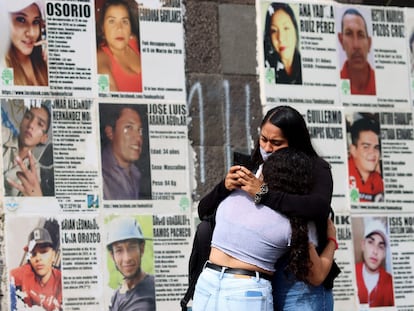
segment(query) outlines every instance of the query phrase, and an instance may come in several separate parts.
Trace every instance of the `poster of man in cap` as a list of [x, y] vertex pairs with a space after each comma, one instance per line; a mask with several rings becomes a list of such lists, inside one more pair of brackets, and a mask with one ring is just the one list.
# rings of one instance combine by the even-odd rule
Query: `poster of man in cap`
[[353, 241], [355, 253], [355, 271], [356, 275], [357, 291], [360, 304], [368, 308], [388, 306], [394, 306], [394, 300], [393, 279], [391, 273], [391, 256], [390, 243], [389, 239], [387, 217], [379, 217], [368, 216], [364, 217], [352, 217], [352, 223]]
[[114, 289], [109, 306], [109, 311], [128, 310], [154, 311], [156, 309], [153, 250], [152, 216], [143, 216], [122, 216], [109, 218], [106, 228], [106, 243], [108, 254], [109, 286]]
[[22, 252], [15, 252], [19, 248], [7, 247], [11, 251], [7, 253], [10, 270], [9, 272], [10, 288], [10, 310], [14, 311], [25, 310], [34, 310], [57, 311], [63, 310], [62, 305], [62, 286], [60, 266], [60, 253], [59, 226], [56, 219], [11, 217], [6, 222], [7, 241], [8, 245], [22, 245]]

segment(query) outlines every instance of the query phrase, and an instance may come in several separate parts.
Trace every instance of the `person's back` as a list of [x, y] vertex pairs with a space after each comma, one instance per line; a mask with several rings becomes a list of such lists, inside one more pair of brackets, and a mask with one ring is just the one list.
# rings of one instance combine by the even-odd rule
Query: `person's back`
[[234, 190], [220, 205], [217, 211], [216, 218], [216, 225], [213, 233], [212, 246], [222, 250], [227, 254], [242, 261], [252, 264], [266, 270], [274, 272], [274, 268], [275, 260], [284, 254], [288, 249], [290, 241], [291, 231], [289, 219], [279, 213], [275, 212], [268, 207], [261, 204], [255, 204], [250, 196], [245, 192], [241, 190]]

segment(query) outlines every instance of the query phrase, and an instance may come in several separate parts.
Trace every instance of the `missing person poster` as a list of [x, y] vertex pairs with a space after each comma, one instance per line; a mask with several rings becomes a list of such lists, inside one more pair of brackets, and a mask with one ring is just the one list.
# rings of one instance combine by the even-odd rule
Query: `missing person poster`
[[258, 60], [261, 73], [263, 90], [268, 104], [273, 105], [300, 103], [313, 104], [338, 105], [338, 80], [337, 76], [338, 68], [336, 53], [335, 8], [331, 2], [324, 2], [316, 3], [293, 1], [261, 1], [257, 7], [259, 48]]
[[349, 196], [352, 209], [362, 211], [366, 209], [372, 210], [409, 211], [413, 200], [413, 191], [408, 185], [412, 183], [413, 173], [410, 164], [413, 152], [413, 141], [412, 114], [410, 110], [380, 110], [366, 109], [362, 110], [346, 109], [346, 115], [348, 156], [348, 168]]
[[100, 126], [101, 166], [104, 207], [113, 208], [153, 208], [153, 210], [166, 212], [171, 210], [171, 204], [178, 204], [183, 211], [189, 211], [190, 205], [187, 148], [187, 110], [186, 105], [177, 103], [170, 104], [155, 102], [148, 104], [102, 102], [99, 104]]
[[[151, 100], [185, 100], [183, 16], [181, 0], [173, 1], [140, 1], [128, 0], [121, 3], [113, 3], [109, 1], [95, 0], [96, 41], [97, 83], [100, 97], [125, 98], [139, 98]], [[118, 30], [118, 24], [122, 24], [122, 30]]]
[[[341, 66], [340, 73], [341, 84], [340, 91], [343, 106], [391, 108], [402, 108], [410, 106], [409, 100], [410, 88], [409, 83], [393, 83], [396, 76], [403, 77], [409, 77], [409, 61], [406, 46], [407, 46], [405, 28], [406, 14], [404, 9], [392, 7], [344, 6], [338, 6], [336, 23], [338, 35], [338, 54]], [[385, 86], [394, 85], [391, 89]]]
[[[206, 92], [200, 81], [195, 81], [187, 104], [186, 91], [185, 26], [188, 1], [174, 0], [0, 0], [0, 108], [3, 182], [0, 188], [0, 310], [83, 311], [121, 310], [121, 305], [136, 305], [147, 310], [177, 310], [188, 287], [188, 266], [196, 225], [196, 200], [206, 194], [195, 190], [193, 174], [199, 174], [204, 191], [213, 178], [226, 176], [221, 170], [232, 162], [230, 156], [221, 163], [211, 163], [212, 153], [238, 149], [238, 138], [247, 146], [256, 134], [251, 132], [253, 122], [259, 125], [258, 106], [250, 105], [250, 85], [245, 86], [243, 99], [230, 104], [231, 85], [221, 80], [208, 88], [208, 98], [223, 94], [227, 110], [222, 114], [231, 119], [231, 112], [245, 113], [244, 118], [236, 118], [219, 125], [202, 101]], [[294, 0], [282, 1], [257, 0], [257, 59], [263, 112], [279, 105], [291, 105], [303, 116], [314, 147], [332, 173], [333, 184], [331, 205], [334, 215], [338, 245], [334, 258], [341, 271], [333, 287], [334, 311], [367, 310], [414, 311], [413, 241], [414, 159], [412, 99], [414, 13], [412, 9], [384, 6], [345, 5], [329, 1]], [[201, 132], [225, 129], [224, 136], [213, 142], [203, 139]], [[189, 141], [189, 131], [200, 131], [200, 143]], [[199, 119], [191, 120], [191, 110], [197, 111]], [[364, 282], [368, 271], [374, 271], [374, 277]], [[200, 148], [200, 158], [195, 157], [192, 148]], [[199, 102], [199, 106], [191, 106], [193, 95]]]
[[[95, 29], [93, 19], [93, 4], [89, 1], [51, 1], [39, 0], [37, 1], [3, 1], [1, 9], [9, 12], [10, 22], [10, 46], [5, 57], [5, 67], [1, 72], [1, 81], [2, 95], [13, 96], [74, 96], [89, 97], [97, 91], [94, 89], [95, 71], [93, 36]], [[30, 32], [26, 31], [30, 26]]]

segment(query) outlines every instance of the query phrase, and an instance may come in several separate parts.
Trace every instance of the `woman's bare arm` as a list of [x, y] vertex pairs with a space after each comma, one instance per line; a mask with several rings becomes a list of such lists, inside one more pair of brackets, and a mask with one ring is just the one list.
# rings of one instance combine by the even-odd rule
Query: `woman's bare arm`
[[337, 247], [336, 236], [336, 229], [332, 220], [328, 219], [327, 231], [328, 241], [324, 249], [319, 256], [314, 245], [311, 243], [309, 243], [309, 252], [311, 265], [309, 271], [307, 279], [309, 283], [315, 286], [320, 285], [324, 281], [328, 274], [331, 268], [334, 258], [334, 254]]

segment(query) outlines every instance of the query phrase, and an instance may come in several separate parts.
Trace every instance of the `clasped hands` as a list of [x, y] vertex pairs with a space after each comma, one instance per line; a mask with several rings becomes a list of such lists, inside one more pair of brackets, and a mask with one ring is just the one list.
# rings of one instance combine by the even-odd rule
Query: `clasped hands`
[[245, 191], [252, 197], [254, 197], [256, 193], [260, 191], [260, 187], [263, 183], [263, 181], [255, 176], [250, 170], [243, 166], [237, 165], [233, 165], [229, 170], [225, 178], [225, 186], [227, 190], [231, 191], [236, 189], [240, 189]]

